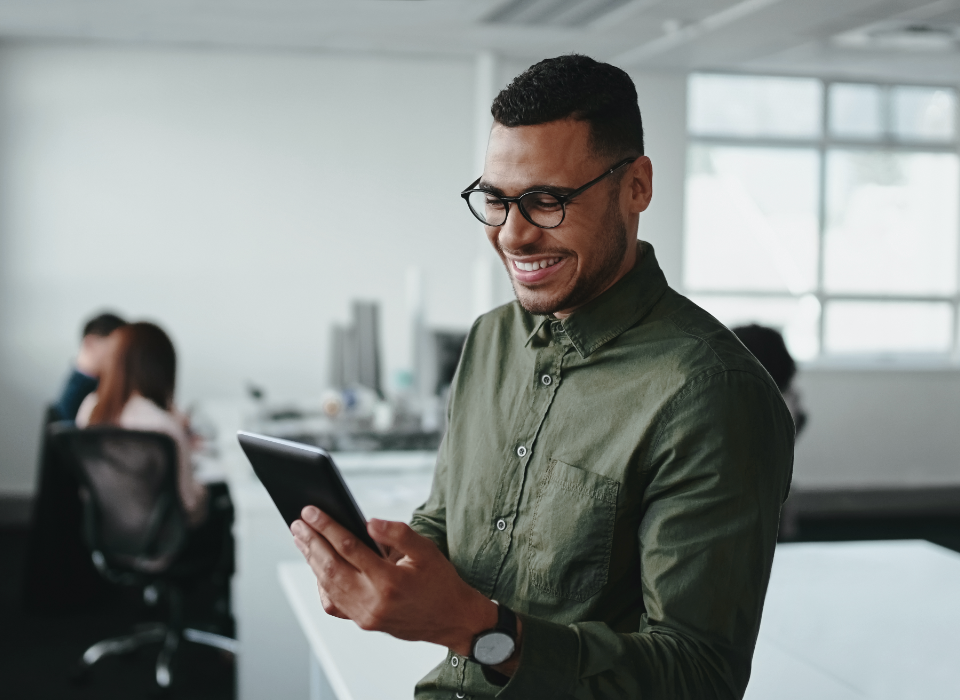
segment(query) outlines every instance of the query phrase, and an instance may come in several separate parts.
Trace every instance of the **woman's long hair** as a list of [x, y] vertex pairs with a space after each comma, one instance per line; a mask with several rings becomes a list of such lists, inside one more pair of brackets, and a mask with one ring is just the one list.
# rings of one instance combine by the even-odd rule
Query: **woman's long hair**
[[152, 323], [138, 322], [121, 327], [111, 334], [111, 339], [115, 339], [114, 350], [102, 373], [97, 392], [97, 402], [91, 414], [90, 424], [117, 424], [123, 408], [134, 393], [150, 400], [163, 410], [172, 410], [176, 369], [176, 356], [172, 342], [162, 329]]

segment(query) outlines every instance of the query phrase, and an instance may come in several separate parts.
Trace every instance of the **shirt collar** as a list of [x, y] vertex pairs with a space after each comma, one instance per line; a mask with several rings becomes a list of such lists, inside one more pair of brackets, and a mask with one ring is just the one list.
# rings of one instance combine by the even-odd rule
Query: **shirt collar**
[[[602, 346], [639, 322], [652, 308], [667, 289], [666, 279], [656, 259], [652, 245], [638, 240], [638, 260], [633, 269], [603, 293], [578, 309], [568, 317], [560, 322], [566, 335], [582, 357], [586, 358]], [[531, 317], [532, 329], [526, 340], [527, 345], [544, 325], [555, 320], [553, 316]]]

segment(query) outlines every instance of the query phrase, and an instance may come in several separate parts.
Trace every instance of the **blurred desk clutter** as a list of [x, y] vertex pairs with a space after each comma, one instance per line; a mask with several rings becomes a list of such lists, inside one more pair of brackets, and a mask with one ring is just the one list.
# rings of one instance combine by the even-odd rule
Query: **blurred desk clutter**
[[327, 390], [314, 400], [274, 403], [268, 402], [266, 389], [250, 384], [246, 391], [257, 407], [245, 420], [244, 427], [251, 431], [317, 446], [332, 452], [427, 451], [437, 450], [444, 431], [449, 390], [466, 337], [465, 332], [425, 328], [420, 312], [411, 313], [412, 369], [396, 373], [394, 392], [385, 392], [382, 379], [378, 303], [365, 301], [353, 301], [351, 324], [332, 326]]

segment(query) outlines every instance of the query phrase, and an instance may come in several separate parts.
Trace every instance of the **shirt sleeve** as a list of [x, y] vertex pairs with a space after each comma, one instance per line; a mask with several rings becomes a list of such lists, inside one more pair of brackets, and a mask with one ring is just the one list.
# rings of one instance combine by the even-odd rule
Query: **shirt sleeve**
[[87, 375], [74, 368], [65, 384], [60, 396], [55, 406], [62, 420], [74, 420], [77, 416], [79, 407], [86, 397], [98, 387], [98, 379]]
[[724, 370], [689, 382], [667, 405], [642, 469], [647, 480], [638, 535], [644, 614], [637, 632], [619, 634], [601, 621], [562, 625], [522, 614], [523, 634], [518, 670], [497, 697], [530, 699], [568, 697], [582, 700], [631, 697], [684, 699], [741, 698], [747, 684], [776, 542], [780, 509], [792, 477], [794, 425], [782, 400], [772, 384], [747, 371]]
[[442, 456], [445, 451], [442, 444], [436, 466], [430, 495], [425, 503], [417, 508], [414, 512], [410, 522], [410, 527], [423, 536], [434, 542], [443, 553], [445, 557], [449, 558], [449, 550], [447, 540], [446, 511], [446, 462]]
[[[449, 427], [441, 442], [438, 453], [430, 494], [426, 502], [414, 510], [410, 523], [411, 528], [434, 542], [445, 556], [449, 559], [449, 550], [447, 537], [446, 498], [448, 485], [447, 466], [450, 462], [450, 432]], [[477, 319], [471, 328], [451, 384], [449, 399], [446, 412], [448, 427], [457, 404], [460, 400], [460, 382], [463, 366], [470, 363], [469, 351], [471, 340], [475, 336], [480, 319]]]

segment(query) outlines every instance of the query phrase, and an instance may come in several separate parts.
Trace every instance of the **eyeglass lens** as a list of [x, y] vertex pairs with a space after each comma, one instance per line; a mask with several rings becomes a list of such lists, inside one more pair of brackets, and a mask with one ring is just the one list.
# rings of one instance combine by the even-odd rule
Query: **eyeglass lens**
[[[564, 215], [563, 205], [557, 198], [547, 192], [529, 192], [522, 195], [517, 203], [528, 219], [538, 226], [549, 228], [557, 226], [562, 222]], [[508, 211], [507, 205], [501, 198], [494, 194], [482, 191], [473, 191], [468, 195], [467, 202], [474, 215], [484, 224], [490, 226], [500, 226], [505, 223]]]

